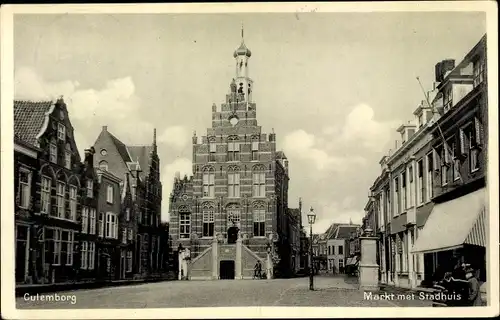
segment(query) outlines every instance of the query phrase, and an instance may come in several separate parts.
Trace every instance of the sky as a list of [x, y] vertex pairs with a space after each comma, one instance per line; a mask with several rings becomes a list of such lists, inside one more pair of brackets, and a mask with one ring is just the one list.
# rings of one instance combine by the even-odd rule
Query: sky
[[485, 33], [485, 13], [443, 12], [380, 12], [374, 13], [132, 14], [112, 14], [16, 15], [14, 19], [14, 47], [15, 99], [41, 100], [64, 96], [80, 153], [93, 144], [104, 125], [125, 144], [152, 144], [154, 127], [157, 131], [163, 188], [162, 219], [168, 220], [168, 200], [175, 172], [191, 174], [192, 138], [194, 130], [200, 137], [211, 124], [211, 105], [223, 103], [231, 80], [235, 76], [233, 52], [240, 44], [243, 23], [245, 43], [252, 53], [249, 63], [249, 75], [254, 81], [253, 99], [257, 104], [257, 118], [265, 133], [274, 130], [277, 136], [277, 148], [285, 151], [290, 163], [289, 207], [298, 207], [299, 196], [303, 202], [303, 219], [312, 206], [317, 215], [313, 233], [322, 232], [332, 223], [361, 223], [370, 187], [380, 172], [379, 160], [395, 145], [397, 127], [413, 119], [413, 112], [424, 97], [415, 77], [419, 76], [426, 91], [433, 87], [435, 63], [448, 58], [460, 61]]

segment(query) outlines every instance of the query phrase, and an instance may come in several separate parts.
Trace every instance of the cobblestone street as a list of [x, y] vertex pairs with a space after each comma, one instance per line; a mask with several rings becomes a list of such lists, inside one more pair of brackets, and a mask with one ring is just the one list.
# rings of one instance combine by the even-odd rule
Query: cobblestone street
[[24, 297], [17, 298], [17, 308], [71, 309], [78, 308], [136, 308], [201, 307], [254, 306], [282, 306], [367, 307], [430, 306], [430, 303], [416, 300], [410, 301], [396, 299], [391, 301], [374, 299], [370, 300], [366, 299], [365, 293], [357, 289], [355, 284], [347, 282], [341, 277], [317, 276], [315, 280], [315, 291], [310, 291], [308, 278], [266, 280], [188, 281], [174, 281], [89, 290], [83, 290], [57, 293], [64, 296], [73, 295], [77, 298], [74, 304], [67, 301], [61, 302], [26, 301]]

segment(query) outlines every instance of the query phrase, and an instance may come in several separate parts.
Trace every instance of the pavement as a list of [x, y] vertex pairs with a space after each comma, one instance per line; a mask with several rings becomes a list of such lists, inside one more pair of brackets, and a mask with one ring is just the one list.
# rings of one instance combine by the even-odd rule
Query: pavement
[[[205, 307], [282, 306], [367, 307], [431, 306], [431, 301], [421, 301], [417, 299], [396, 298], [390, 299], [358, 290], [356, 284], [348, 281], [343, 277], [315, 276], [314, 281], [314, 291], [309, 291], [309, 281], [307, 277], [301, 278], [262, 280], [231, 280], [209, 281], [170, 281], [86, 290], [80, 290], [40, 294], [33, 294], [17, 298], [16, 303], [18, 309], [71, 309], [124, 308], [160, 308]], [[42, 295], [45, 299], [52, 299], [52, 301], [42, 301]]]

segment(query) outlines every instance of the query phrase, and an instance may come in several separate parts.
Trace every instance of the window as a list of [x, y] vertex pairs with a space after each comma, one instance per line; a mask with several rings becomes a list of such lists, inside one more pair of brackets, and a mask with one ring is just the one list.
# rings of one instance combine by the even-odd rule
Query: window
[[113, 213], [109, 212], [107, 213], [106, 214], [106, 233], [105, 237], [107, 238], [118, 239], [118, 222], [117, 215]]
[[74, 221], [76, 220], [77, 202], [77, 188], [74, 186], [70, 186], [70, 201], [69, 199], [70, 205], [70, 215], [69, 219], [73, 220]]
[[408, 176], [410, 184], [409, 187], [409, 207], [413, 207], [415, 200], [414, 201], [415, 193], [415, 185], [413, 173], [413, 166], [410, 166], [408, 170]]
[[130, 208], [126, 208], [126, 221], [130, 221]]
[[469, 159], [470, 171], [473, 172], [477, 171], [479, 168], [479, 149], [475, 147], [473, 143], [474, 135], [473, 131], [471, 129], [469, 132]]
[[69, 143], [65, 152], [65, 168], [70, 169], [71, 169], [71, 149], [67, 149], [69, 148]]
[[423, 159], [422, 159], [417, 162], [417, 204], [419, 205], [423, 203], [424, 203], [424, 197], [425, 193], [423, 177]]
[[343, 259], [339, 259], [339, 269], [343, 268], [344, 267], [344, 263]]
[[31, 190], [31, 172], [28, 170], [24, 168], [20, 168], [19, 175], [19, 189], [18, 193], [19, 197], [19, 206], [22, 208], [27, 208], [29, 207], [31, 195], [30, 196]]
[[57, 163], [57, 145], [54, 143], [50, 143], [50, 162], [55, 163]]
[[81, 244], [81, 259], [80, 268], [83, 269], [87, 269], [88, 267], [88, 243], [87, 241], [83, 241]]
[[394, 207], [395, 215], [399, 214], [400, 210], [399, 185], [399, 179], [397, 176], [394, 180]]
[[132, 256], [132, 251], [128, 250], [130, 251], [127, 251], [127, 258], [126, 256], [127, 261], [126, 263], [127, 265], [126, 272], [132, 272], [132, 268], [133, 264], [132, 266], [133, 261]]
[[252, 141], [252, 161], [256, 161], [258, 160], [259, 150], [259, 143], [258, 141], [254, 141], [253, 143]]
[[133, 238], [133, 231], [132, 229], [128, 229], [128, 240], [130, 240], [130, 242]]
[[239, 161], [240, 159], [239, 155], [240, 151], [240, 146], [238, 141], [236, 140], [239, 138], [235, 137], [229, 137], [228, 140], [228, 161]]
[[107, 187], [107, 198], [106, 198], [108, 203], [112, 204], [113, 202], [114, 193], [113, 186], [109, 185]]
[[206, 197], [214, 197], [215, 195], [215, 176], [214, 169], [210, 167], [206, 168], [204, 168], [203, 177], [203, 196]]
[[123, 228], [122, 233], [122, 243], [125, 244], [127, 243], [127, 228]]
[[446, 146], [442, 146], [440, 150], [441, 150], [440, 155], [441, 153], [441, 185], [444, 186], [448, 183], [448, 179], [449, 161], [449, 154], [447, 149]]
[[331, 246], [328, 246], [328, 255], [331, 255]]
[[87, 197], [89, 198], [93, 198], [93, 180], [87, 180]]
[[191, 238], [190, 237], [190, 227], [191, 223], [190, 218], [190, 214], [188, 213], [180, 213], [179, 216], [179, 224], [180, 230], [179, 234], [180, 238], [187, 239]]
[[339, 246], [338, 249], [338, 253], [339, 255], [343, 255], [343, 246]]
[[452, 105], [453, 96], [452, 95], [452, 86], [450, 85], [445, 89], [444, 100], [444, 112], [446, 112], [451, 109]]
[[264, 237], [265, 235], [265, 223], [266, 217], [265, 210], [262, 205], [258, 207], [254, 208], [253, 214], [254, 228], [254, 236], [257, 237]]
[[101, 212], [99, 216], [99, 237], [104, 237], [104, 230], [105, 220], [104, 222], [105, 217], [104, 213]]
[[[46, 231], [46, 235], [45, 235], [47, 243], [47, 247], [49, 256], [52, 255], [52, 264], [55, 265], [60, 265], [61, 261], [60, 250], [61, 252], [61, 230], [56, 228], [47, 228]], [[49, 259], [51, 258], [46, 258]]]
[[82, 210], [82, 216], [81, 220], [82, 226], [82, 233], [87, 233], [88, 231], [89, 213], [89, 211], [88, 207], [83, 207]]
[[477, 60], [474, 64], [473, 68], [473, 72], [474, 78], [473, 83], [474, 87], [478, 86], [479, 84], [483, 82], [485, 77], [484, 74], [485, 64], [484, 60], [480, 59], [482, 60]]
[[335, 255], [335, 245], [334, 245], [330, 248], [332, 248], [332, 255]]
[[232, 205], [227, 208], [227, 213], [228, 225], [231, 226], [232, 226], [233, 223], [239, 226], [241, 219], [241, 213], [239, 208], [235, 205]]
[[215, 162], [216, 160], [216, 143], [212, 141], [212, 142], [209, 143], [209, 161], [211, 162]]
[[66, 135], [65, 130], [65, 126], [63, 124], [59, 123], [58, 124], [58, 139], [64, 141], [65, 141], [65, 137]]
[[62, 230], [61, 233], [61, 241], [60, 250], [61, 264], [69, 266], [73, 264], [74, 231], [68, 230]]
[[95, 265], [95, 242], [89, 242], [88, 253], [88, 269], [93, 270]]
[[45, 176], [42, 176], [41, 183], [41, 212], [46, 214], [49, 213], [50, 207], [51, 197], [50, 199], [51, 193], [51, 179]]
[[232, 198], [233, 197], [240, 197], [240, 173], [236, 171], [233, 171], [228, 173], [228, 197]]
[[214, 235], [214, 208], [212, 207], [206, 207], [204, 208], [203, 209], [203, 237], [213, 237]]
[[402, 206], [401, 210], [405, 210], [407, 207], [407, 191], [406, 187], [407, 179], [406, 172], [403, 172], [401, 176], [401, 182], [402, 180], [401, 187], [401, 194], [403, 198], [402, 202]]
[[65, 196], [65, 184], [61, 182], [58, 182], [57, 185], [57, 194], [56, 192], [57, 200], [57, 216], [60, 218], [64, 218], [65, 216], [64, 212], [65, 206], [64, 200]]
[[87, 207], [87, 209], [90, 213], [89, 233], [93, 235], [96, 234], [96, 209], [92, 208], [88, 209]]
[[256, 197], [264, 197], [265, 195], [265, 187], [266, 179], [265, 172], [263, 167], [256, 167], [258, 168], [254, 169], [253, 176], [253, 196]]
[[426, 155], [426, 164], [427, 168], [426, 181], [426, 202], [431, 201], [431, 200], [433, 196], [433, 180], [434, 160], [433, 151], [432, 151]]
[[107, 161], [103, 161], [105, 160], [99, 162], [99, 169], [103, 171], [108, 171], [108, 165]]
[[459, 179], [460, 179], [460, 171], [459, 173], [460, 167], [460, 160], [457, 154], [458, 153], [456, 149], [456, 144], [457, 143], [453, 142], [451, 144], [451, 152], [452, 152], [451, 156], [453, 163], [452, 170], [454, 182], [455, 181]]

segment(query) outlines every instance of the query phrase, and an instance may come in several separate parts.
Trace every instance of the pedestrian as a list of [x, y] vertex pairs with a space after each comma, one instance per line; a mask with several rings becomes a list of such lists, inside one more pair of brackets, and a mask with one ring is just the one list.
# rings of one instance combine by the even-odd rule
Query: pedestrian
[[260, 279], [261, 277], [262, 266], [260, 261], [257, 261], [257, 262], [254, 267], [254, 272], [253, 279], [256, 279], [254, 278]]
[[471, 306], [481, 306], [482, 304], [480, 289], [480, 285], [478, 279], [477, 279], [475, 274], [475, 270], [471, 268], [470, 268], [466, 270], [466, 277], [469, 284], [468, 305]]

